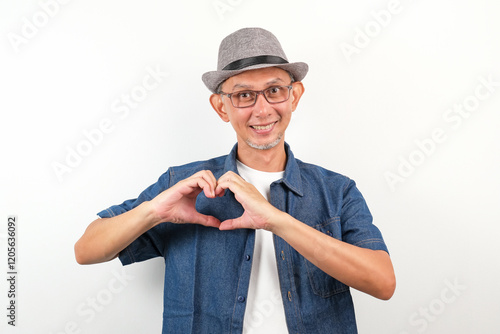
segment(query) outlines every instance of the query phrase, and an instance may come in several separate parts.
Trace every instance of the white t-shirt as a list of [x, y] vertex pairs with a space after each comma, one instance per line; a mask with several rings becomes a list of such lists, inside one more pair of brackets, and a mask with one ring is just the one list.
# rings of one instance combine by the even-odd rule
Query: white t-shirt
[[[244, 326], [243, 333], [247, 334], [266, 333], [279, 334], [284, 333], [288, 333], [285, 316], [280, 287], [272, 232], [260, 229], [256, 230], [255, 243], [247, 302], [244, 318]], [[252, 169], [237, 160], [237, 166], [240, 176], [248, 182], [255, 186], [264, 197], [269, 200], [270, 187], [271, 183], [282, 178], [285, 172], [264, 172]]]

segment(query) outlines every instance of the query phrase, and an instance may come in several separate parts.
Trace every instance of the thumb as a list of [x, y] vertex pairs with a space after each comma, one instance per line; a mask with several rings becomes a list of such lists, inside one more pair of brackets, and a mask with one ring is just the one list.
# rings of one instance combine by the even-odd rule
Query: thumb
[[189, 222], [189, 223], [202, 225], [205, 226], [219, 228], [220, 224], [221, 225], [220, 221], [216, 218], [212, 216], [200, 214], [201, 213], [197, 213], [192, 216], [192, 217]]
[[222, 222], [219, 227], [220, 230], [231, 230], [238, 229], [243, 227], [243, 222], [242, 217], [238, 217], [240, 218], [229, 219]]

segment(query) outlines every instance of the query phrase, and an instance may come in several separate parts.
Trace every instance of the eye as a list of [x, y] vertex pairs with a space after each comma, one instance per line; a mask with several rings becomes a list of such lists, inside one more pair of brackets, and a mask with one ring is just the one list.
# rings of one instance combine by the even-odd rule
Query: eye
[[253, 96], [252, 92], [248, 91], [243, 91], [234, 94], [236, 98], [243, 100], [248, 99], [252, 99], [253, 97]]
[[283, 88], [280, 86], [275, 86], [277, 87], [272, 87], [267, 90], [269, 94], [274, 95], [275, 95], [279, 94], [282, 90]]

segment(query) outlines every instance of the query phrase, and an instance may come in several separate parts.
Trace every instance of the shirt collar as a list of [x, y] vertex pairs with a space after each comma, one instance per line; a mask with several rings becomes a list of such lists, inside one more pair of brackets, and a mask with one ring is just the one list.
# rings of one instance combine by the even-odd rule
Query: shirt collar
[[[287, 186], [293, 192], [300, 196], [303, 196], [301, 176], [300, 169], [296, 160], [288, 144], [285, 141], [285, 148], [287, 159], [284, 175], [282, 179], [276, 182], [280, 182]], [[238, 174], [236, 161], [237, 151], [237, 144], [235, 144], [226, 159], [224, 168], [226, 172], [231, 171]]]

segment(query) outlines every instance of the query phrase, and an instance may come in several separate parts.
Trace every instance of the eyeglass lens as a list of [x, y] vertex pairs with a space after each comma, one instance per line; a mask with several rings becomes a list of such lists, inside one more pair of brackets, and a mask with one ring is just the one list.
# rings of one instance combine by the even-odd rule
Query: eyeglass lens
[[257, 98], [260, 93], [263, 93], [264, 96], [269, 103], [278, 103], [286, 101], [289, 97], [290, 87], [288, 86], [275, 86], [267, 89], [263, 91], [242, 91], [231, 94], [231, 101], [235, 107], [245, 107], [250, 106], [256, 103]]

